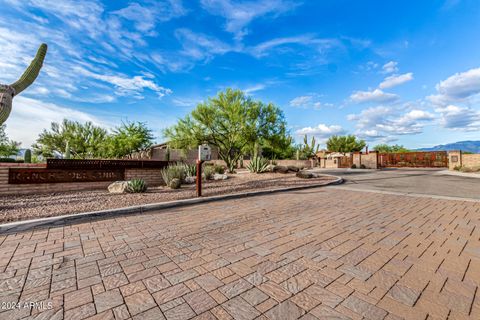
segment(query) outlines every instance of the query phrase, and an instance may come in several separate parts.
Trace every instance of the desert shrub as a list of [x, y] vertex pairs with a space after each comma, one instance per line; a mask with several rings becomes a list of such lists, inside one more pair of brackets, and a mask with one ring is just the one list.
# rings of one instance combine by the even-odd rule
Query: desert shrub
[[356, 164], [352, 164], [351, 167], [351, 169], [356, 169], [357, 168]]
[[147, 186], [146, 182], [142, 179], [133, 179], [129, 181], [128, 180], [128, 184], [127, 191], [131, 193], [143, 193], [147, 191]]
[[360, 169], [366, 169], [366, 166], [363, 164], [361, 164], [360, 167]]
[[250, 162], [246, 167], [250, 172], [255, 173], [262, 173], [267, 171], [267, 168], [269, 164], [268, 160], [264, 158], [260, 157], [253, 157]]
[[220, 174], [224, 174], [226, 169], [224, 166], [215, 164], [214, 167], [214, 172]]
[[171, 165], [161, 170], [161, 175], [163, 180], [166, 185], [170, 185], [171, 180], [176, 179], [174, 178], [181, 180], [179, 181], [184, 181], [186, 175], [185, 171], [185, 167], [183, 163], [179, 163]]
[[183, 166], [186, 178], [187, 177], [191, 177], [196, 176], [196, 164], [178, 163], [176, 165]]
[[453, 170], [458, 171], [460, 171], [462, 167], [463, 166], [457, 165], [455, 166], [454, 166]]
[[203, 169], [203, 175], [205, 179], [205, 180], [209, 180], [213, 178], [213, 176], [215, 173], [215, 167], [211, 165], [207, 166], [206, 165]]

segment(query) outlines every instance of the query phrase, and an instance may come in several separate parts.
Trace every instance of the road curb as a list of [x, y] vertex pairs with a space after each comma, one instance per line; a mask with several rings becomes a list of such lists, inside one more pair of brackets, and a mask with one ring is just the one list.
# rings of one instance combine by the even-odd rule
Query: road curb
[[264, 195], [268, 194], [314, 188], [343, 184], [343, 178], [331, 175], [322, 175], [336, 178], [336, 180], [326, 184], [317, 184], [265, 190], [248, 192], [228, 194], [208, 197], [195, 198], [141, 205], [121, 208], [96, 211], [58, 216], [29, 220], [8, 223], [0, 225], [0, 234], [5, 233], [11, 233], [23, 231], [37, 227], [49, 227], [81, 222], [87, 220], [91, 220], [97, 218], [108, 218], [127, 215], [140, 214], [156, 210], [161, 210], [181, 207], [212, 202]]

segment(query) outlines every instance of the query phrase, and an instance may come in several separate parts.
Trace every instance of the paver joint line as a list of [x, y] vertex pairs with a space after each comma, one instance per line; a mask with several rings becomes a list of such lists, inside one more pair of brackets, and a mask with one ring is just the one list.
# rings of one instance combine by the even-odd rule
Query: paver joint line
[[265, 194], [250, 198], [208, 202], [173, 209], [160, 215], [150, 211], [140, 215], [124, 215], [115, 219], [92, 220], [77, 224], [59, 225], [0, 235], [0, 302], [37, 303], [33, 308], [0, 308], [0, 319], [136, 319], [247, 319], [300, 319], [304, 320], [335, 319], [480, 319], [480, 303], [478, 291], [480, 284], [480, 203], [382, 193], [360, 192], [337, 188], [322, 188], [320, 193], [310, 190]]

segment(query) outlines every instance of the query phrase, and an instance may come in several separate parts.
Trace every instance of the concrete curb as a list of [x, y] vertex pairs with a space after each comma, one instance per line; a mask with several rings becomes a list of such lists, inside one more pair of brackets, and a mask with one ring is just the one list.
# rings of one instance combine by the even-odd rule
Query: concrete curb
[[479, 179], [480, 177], [480, 173], [468, 173], [455, 171], [443, 170], [445, 171], [440, 171], [435, 174], [438, 175], [444, 175], [457, 176], [470, 178], [474, 178]]
[[377, 194], [395, 195], [412, 197], [427, 198], [444, 200], [457, 201], [472, 202], [476, 203], [480, 203], [480, 199], [471, 198], [467, 198], [447, 196], [435, 195], [415, 193], [397, 192], [393, 191], [389, 191], [370, 189], [361, 189], [345, 186], [337, 186], [325, 185], [332, 189], [343, 190], [356, 192], [379, 193]]
[[139, 214], [150, 211], [174, 208], [225, 200], [237, 199], [268, 194], [329, 186], [343, 183], [343, 178], [331, 175], [322, 175], [336, 178], [336, 180], [326, 184], [317, 184], [284, 188], [272, 189], [240, 193], [229, 194], [207, 197], [186, 199], [180, 200], [149, 204], [113, 209], [65, 215], [14, 222], [0, 225], [0, 234], [5, 233], [11, 233], [23, 231], [36, 227], [46, 227], [59, 226], [67, 224], [75, 223], [96, 218], [110, 218], [124, 215]]

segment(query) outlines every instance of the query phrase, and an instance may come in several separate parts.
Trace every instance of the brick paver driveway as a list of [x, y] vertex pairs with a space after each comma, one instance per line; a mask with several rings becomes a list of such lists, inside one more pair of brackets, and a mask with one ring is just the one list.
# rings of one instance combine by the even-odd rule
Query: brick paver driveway
[[[0, 318], [79, 319], [91, 317], [98, 319], [306, 319], [480, 319], [480, 203], [370, 193], [322, 188], [193, 206], [163, 213], [156, 213], [102, 220], [0, 236]], [[37, 302], [31, 306], [22, 303]]]

